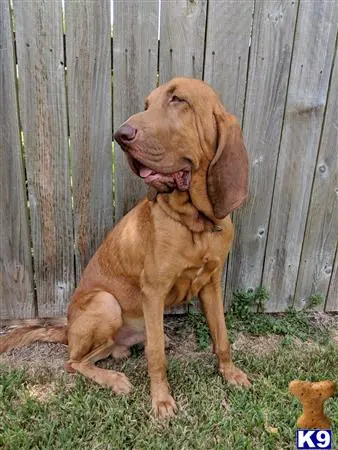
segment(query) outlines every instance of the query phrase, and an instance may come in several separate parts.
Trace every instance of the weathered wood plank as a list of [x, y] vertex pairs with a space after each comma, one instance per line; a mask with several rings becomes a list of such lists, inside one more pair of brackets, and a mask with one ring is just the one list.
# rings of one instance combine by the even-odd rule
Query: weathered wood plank
[[291, 57], [295, 24], [297, 12], [297, 1], [256, 1], [253, 26], [244, 122], [244, 138], [250, 157], [250, 197], [238, 213], [234, 214], [234, 222], [236, 230], [236, 237], [228, 267], [226, 294], [227, 304], [232, 297], [232, 292], [237, 289], [257, 288], [261, 283], [268, 229], [275, 174], [280, 140]]
[[[0, 327], [13, 328], [32, 326], [38, 326], [42, 327], [49, 326], [63, 326], [67, 325], [67, 317], [63, 316], [56, 316], [58, 317], [46, 318], [20, 319], [14, 319], [4, 320], [0, 318]], [[2, 334], [2, 330], [0, 330], [0, 335]], [[1, 359], [1, 354], [0, 357]]]
[[[157, 79], [158, 33], [158, 2], [154, 0], [130, 0], [126, 2], [114, 1], [114, 19], [113, 64], [114, 72], [113, 81], [114, 91], [113, 109], [114, 131], [131, 115], [144, 109], [144, 97], [156, 87]], [[115, 143], [115, 217], [117, 221], [139, 201], [146, 193], [146, 185], [131, 172], [126, 159], [116, 142]]]
[[206, 14], [207, 0], [197, 0], [192, 2], [188, 0], [161, 1], [160, 56], [159, 78], [161, 83], [168, 81], [176, 76], [188, 76], [201, 79], [203, 74], [204, 43], [205, 39]]
[[228, 110], [242, 120], [243, 110], [245, 97], [246, 79], [253, 6], [253, 0], [247, 0], [243, 2], [235, 0], [210, 0], [208, 8], [207, 30], [205, 60], [204, 77], [205, 81], [211, 84], [220, 95], [222, 101]]
[[[321, 293], [326, 297], [332, 272], [338, 236], [338, 152], [337, 148], [338, 138], [338, 50], [336, 54], [329, 91], [323, 131], [317, 163], [313, 188], [301, 258], [296, 288], [295, 303], [298, 307], [303, 307], [312, 294]], [[320, 309], [324, 309], [324, 305], [320, 305]]]
[[[204, 71], [204, 80], [213, 86], [220, 96], [222, 102], [228, 111], [236, 115], [240, 122], [242, 122], [244, 102], [245, 102], [247, 69], [253, 9], [254, 4], [253, 0], [248, 0], [244, 2], [240, 2], [233, 0], [209, 0], [208, 7], [207, 26]], [[227, 266], [230, 262], [233, 254], [231, 252], [224, 269], [222, 277], [222, 287], [225, 294], [225, 290]]]
[[328, 85], [335, 45], [338, 3], [329, 1], [320, 2], [300, 2], [287, 99], [285, 118], [282, 136], [276, 179], [263, 278], [263, 283], [271, 293], [271, 299], [267, 306], [268, 311], [279, 311], [284, 310], [293, 303], [297, 276], [313, 177], [327, 95]]
[[0, 319], [29, 318], [34, 317], [35, 313], [31, 254], [26, 207], [27, 203], [24, 185], [25, 181], [23, 172], [17, 104], [17, 99], [15, 81], [15, 67], [9, 2], [0, 2], [0, 125], [0, 256]]
[[71, 0], [66, 0], [65, 6], [66, 28], [67, 76], [70, 141], [71, 145], [74, 210], [75, 249], [76, 255], [76, 278], [79, 279], [84, 268], [111, 226], [113, 221], [112, 178], [112, 131], [111, 60], [111, 49], [110, 0], [103, 0], [97, 3], [90, 0], [75, 2]]
[[14, 5], [16, 24], [16, 33], [19, 73], [19, 87], [20, 111], [24, 135], [27, 166], [27, 173], [31, 218], [32, 237], [34, 252], [34, 264], [38, 309], [39, 317], [61, 315], [65, 313], [67, 303], [74, 285], [73, 240], [73, 229], [71, 209], [70, 182], [68, 160], [66, 105], [61, 0], [50, 2], [23, 2], [15, 0]]
[[334, 266], [330, 282], [327, 299], [325, 307], [325, 311], [328, 312], [337, 312], [338, 310], [338, 244], [337, 246]]

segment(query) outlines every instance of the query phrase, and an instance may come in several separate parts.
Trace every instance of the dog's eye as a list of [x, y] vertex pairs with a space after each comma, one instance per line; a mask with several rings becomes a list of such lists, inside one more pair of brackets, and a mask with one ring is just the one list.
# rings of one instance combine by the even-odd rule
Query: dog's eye
[[147, 101], [146, 101], [144, 105], [144, 110], [146, 111], [148, 109], [149, 105]]
[[170, 103], [184, 103], [185, 101], [185, 100], [175, 95], [173, 95], [170, 100]]

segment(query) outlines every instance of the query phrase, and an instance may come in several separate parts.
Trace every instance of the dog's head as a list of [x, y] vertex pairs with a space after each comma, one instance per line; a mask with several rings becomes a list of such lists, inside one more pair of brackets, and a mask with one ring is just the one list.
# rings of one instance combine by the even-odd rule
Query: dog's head
[[248, 182], [248, 160], [239, 125], [236, 119], [225, 111], [213, 89], [202, 81], [188, 78], [176, 78], [151, 92], [145, 103], [145, 111], [132, 116], [117, 130], [114, 137], [126, 153], [132, 170], [148, 184], [160, 192], [184, 191], [189, 190], [194, 174], [203, 173], [208, 196], [216, 218], [223, 218], [240, 205], [247, 196]]

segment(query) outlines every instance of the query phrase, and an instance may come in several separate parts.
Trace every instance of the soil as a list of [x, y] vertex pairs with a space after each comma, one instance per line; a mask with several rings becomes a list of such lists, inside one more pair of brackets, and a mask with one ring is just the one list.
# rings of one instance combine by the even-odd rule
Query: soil
[[[64, 364], [67, 359], [67, 346], [63, 344], [38, 342], [21, 348], [17, 348], [0, 355], [0, 363], [12, 368], [24, 368], [33, 373], [46, 372], [53, 374], [64, 373]], [[187, 320], [185, 316], [168, 316], [165, 321], [165, 328], [168, 343], [167, 354], [177, 357], [193, 358], [197, 354], [201, 354], [197, 347], [195, 336], [192, 330], [186, 326]], [[263, 356], [268, 356], [277, 350], [283, 338], [279, 335], [255, 336], [244, 333], [239, 333], [232, 347], [235, 353], [242, 350], [248, 351]], [[314, 313], [312, 318], [318, 328], [327, 327], [332, 328], [332, 337], [334, 342], [338, 343], [338, 315], [330, 315], [323, 313]], [[100, 363], [100, 366], [111, 366], [115, 363], [110, 360]], [[8, 332], [8, 328], [2, 328], [0, 334], [4, 334]], [[297, 338], [293, 342], [297, 347]], [[206, 352], [211, 352], [211, 347]], [[300, 345], [304, 346], [303, 341]], [[314, 345], [312, 342], [308, 345]]]

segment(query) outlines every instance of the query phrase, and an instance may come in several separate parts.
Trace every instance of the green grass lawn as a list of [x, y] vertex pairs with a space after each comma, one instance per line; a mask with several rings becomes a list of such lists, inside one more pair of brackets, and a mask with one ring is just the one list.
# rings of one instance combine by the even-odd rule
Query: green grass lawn
[[[130, 360], [117, 363], [110, 359], [99, 365], [124, 371], [130, 379], [134, 387], [132, 394], [125, 397], [116, 397], [107, 389], [102, 388], [76, 375], [65, 374], [49, 365], [45, 359], [33, 369], [26, 362], [26, 369], [20, 368], [20, 351], [14, 354], [14, 359], [2, 360], [1, 372], [0, 435], [0, 447], [7, 449], [175, 449], [295, 449], [295, 422], [301, 411], [301, 405], [288, 392], [288, 383], [295, 378], [313, 381], [327, 379], [338, 380], [337, 320], [318, 315], [290, 312], [282, 316], [253, 315], [249, 313], [242, 318], [230, 313], [228, 320], [232, 326], [231, 337], [234, 343], [234, 358], [236, 363], [247, 372], [253, 384], [250, 390], [242, 390], [227, 386], [217, 372], [214, 358], [210, 351], [209, 339], [204, 320], [197, 313], [185, 318], [168, 319], [167, 330], [172, 344], [167, 352], [169, 364], [169, 381], [179, 408], [178, 415], [169, 421], [154, 420], [150, 411], [149, 381], [146, 372], [146, 362], [142, 350], [136, 347]], [[334, 423], [333, 430], [337, 450], [338, 432], [338, 399], [329, 399], [326, 404], [327, 413]], [[47, 347], [56, 350], [57, 344], [35, 344], [37, 352]]]

